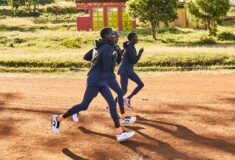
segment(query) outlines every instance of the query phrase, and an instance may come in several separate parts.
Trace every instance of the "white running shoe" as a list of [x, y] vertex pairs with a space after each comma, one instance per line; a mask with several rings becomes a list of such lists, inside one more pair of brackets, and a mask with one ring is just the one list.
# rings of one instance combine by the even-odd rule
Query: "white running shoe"
[[129, 109], [132, 109], [130, 99], [126, 98], [123, 99], [124, 101], [125, 106]]
[[59, 130], [60, 122], [57, 121], [57, 119], [58, 115], [52, 115], [51, 118], [51, 129], [54, 134], [58, 134], [61, 132]]
[[123, 119], [120, 119], [121, 123], [124, 124], [128, 124], [136, 122], [137, 118], [135, 117], [130, 117], [128, 116]]
[[78, 123], [79, 122], [79, 118], [77, 113], [76, 113], [72, 115], [72, 118], [73, 122]]
[[119, 142], [121, 142], [126, 140], [134, 136], [135, 135], [135, 131], [129, 131], [125, 132], [120, 133], [122, 134], [116, 135], [118, 143]]

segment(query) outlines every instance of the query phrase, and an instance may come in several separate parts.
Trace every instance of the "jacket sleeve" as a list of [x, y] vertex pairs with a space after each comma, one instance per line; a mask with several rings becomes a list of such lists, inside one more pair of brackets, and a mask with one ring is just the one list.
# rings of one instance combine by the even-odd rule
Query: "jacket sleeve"
[[134, 47], [128, 47], [126, 50], [127, 53], [126, 54], [128, 55], [128, 59], [130, 63], [135, 64], [138, 62], [142, 55], [142, 53], [141, 53], [137, 55], [136, 51]]
[[83, 59], [87, 61], [92, 61], [93, 55], [93, 49], [89, 50], [84, 56]]
[[110, 71], [112, 69], [113, 65], [113, 53], [114, 49], [113, 51], [112, 47], [106, 46], [104, 48], [103, 46], [100, 50], [101, 57], [102, 71], [105, 72]]
[[121, 63], [124, 50], [121, 50], [120, 47], [117, 51], [118, 57], [117, 58], [117, 62], [116, 60], [117, 64], [120, 64]]

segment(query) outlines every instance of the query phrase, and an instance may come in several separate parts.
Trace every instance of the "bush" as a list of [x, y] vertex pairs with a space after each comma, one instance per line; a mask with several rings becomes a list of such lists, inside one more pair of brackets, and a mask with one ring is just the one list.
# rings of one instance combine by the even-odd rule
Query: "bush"
[[211, 45], [216, 44], [216, 42], [214, 38], [210, 37], [202, 37], [200, 41], [199, 40], [199, 44], [204, 45]]
[[0, 15], [3, 16], [11, 16], [13, 13], [13, 11], [9, 9], [1, 8], [0, 11]]
[[0, 44], [6, 44], [8, 42], [8, 38], [4, 36], [0, 36]]
[[3, 5], [7, 5], [7, 0], [0, 0], [0, 6]]
[[73, 38], [64, 40], [61, 44], [62, 45], [67, 48], [81, 48], [82, 42], [82, 38], [80, 37], [76, 37], [78, 38]]
[[15, 38], [14, 41], [14, 43], [19, 44], [24, 43], [22, 42], [26, 42], [26, 40], [19, 38]]
[[218, 39], [224, 41], [228, 40], [229, 41], [230, 40], [235, 41], [235, 35], [233, 33], [227, 32], [222, 32], [222, 33], [218, 35]]
[[232, 19], [228, 21], [222, 21], [220, 25], [222, 26], [229, 27], [234, 25], [235, 23], [235, 19], [232, 20]]
[[63, 7], [56, 5], [52, 5], [50, 6], [49, 6], [45, 9], [46, 13], [51, 13], [56, 15], [61, 14], [69, 14], [76, 13], [78, 12], [76, 8], [73, 6], [69, 6]]
[[19, 17], [32, 17], [32, 16], [34, 17], [38, 17], [42, 14], [39, 12], [31, 12], [31, 13], [23, 11], [19, 11], [16, 15]]
[[73, 6], [68, 6], [64, 8], [64, 14], [68, 14], [77, 13], [78, 12], [76, 8]]
[[59, 6], [48, 6], [46, 9], [46, 13], [51, 13], [57, 15], [58, 14], [62, 14], [63, 10], [63, 8]]

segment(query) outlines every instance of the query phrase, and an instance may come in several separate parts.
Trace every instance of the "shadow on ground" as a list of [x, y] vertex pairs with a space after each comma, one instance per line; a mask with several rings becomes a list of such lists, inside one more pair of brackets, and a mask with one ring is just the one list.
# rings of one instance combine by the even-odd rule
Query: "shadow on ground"
[[[209, 147], [215, 148], [232, 154], [235, 154], [235, 145], [225, 141], [225, 140], [209, 138], [210, 137], [205, 137], [197, 134], [185, 126], [172, 123], [168, 123], [159, 121], [156, 121], [145, 119], [137, 115], [138, 123], [141, 124], [152, 127], [165, 132], [172, 135], [172, 136], [186, 140], [192, 141], [192, 142], [205, 145]], [[176, 127], [176, 130], [171, 130], [165, 127], [162, 126], [164, 125], [169, 126]]]

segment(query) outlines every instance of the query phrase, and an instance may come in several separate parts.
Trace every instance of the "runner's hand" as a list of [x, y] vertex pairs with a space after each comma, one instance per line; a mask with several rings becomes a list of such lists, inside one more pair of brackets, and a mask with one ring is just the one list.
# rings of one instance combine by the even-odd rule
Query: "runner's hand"
[[142, 48], [139, 50], [139, 54], [142, 54], [144, 52], [144, 48]]

